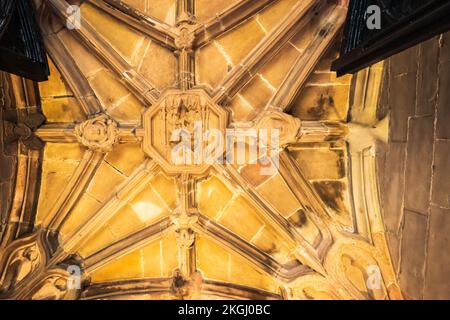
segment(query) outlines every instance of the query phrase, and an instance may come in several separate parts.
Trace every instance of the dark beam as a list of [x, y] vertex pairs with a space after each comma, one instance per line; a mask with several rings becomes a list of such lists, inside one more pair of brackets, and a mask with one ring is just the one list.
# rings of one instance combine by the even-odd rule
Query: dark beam
[[[412, 0], [397, 1], [381, 0], [351, 0], [346, 24], [340, 58], [333, 63], [332, 70], [337, 72], [339, 76], [349, 73], [354, 73], [424, 41], [450, 29], [450, 1], [444, 0], [424, 0], [420, 1]], [[366, 13], [368, 6], [375, 4], [381, 8], [381, 30], [368, 30], [366, 22]]]
[[2, 70], [29, 79], [36, 81], [44, 81], [48, 79], [49, 69], [46, 54], [40, 33], [34, 15], [35, 11], [30, 0], [4, 0], [0, 2], [0, 70]]

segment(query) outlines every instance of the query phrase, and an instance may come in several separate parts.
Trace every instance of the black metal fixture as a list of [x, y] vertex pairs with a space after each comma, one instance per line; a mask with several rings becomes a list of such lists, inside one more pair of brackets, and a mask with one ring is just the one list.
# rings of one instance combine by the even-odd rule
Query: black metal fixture
[[35, 11], [30, 0], [0, 0], [0, 70], [11, 73], [36, 81], [44, 81], [48, 79], [49, 71], [47, 58], [43, 43], [35, 17]]
[[[345, 27], [340, 57], [332, 64], [332, 70], [337, 71], [339, 76], [349, 73], [354, 73], [369, 66], [441, 33], [450, 30], [450, 0], [350, 0], [348, 15]], [[368, 8], [374, 5], [380, 9], [381, 29], [370, 29], [366, 23], [369, 17]]]

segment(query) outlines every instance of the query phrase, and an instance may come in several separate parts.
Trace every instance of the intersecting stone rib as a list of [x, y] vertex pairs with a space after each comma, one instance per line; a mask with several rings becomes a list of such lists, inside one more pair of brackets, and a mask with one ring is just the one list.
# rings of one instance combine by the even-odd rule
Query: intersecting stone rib
[[148, 160], [142, 165], [120, 186], [118, 191], [85, 223], [77, 228], [74, 232], [61, 242], [60, 247], [61, 249], [59, 254], [55, 254], [59, 262], [60, 260], [67, 253], [76, 253], [84, 243], [88, 240], [88, 236], [96, 233], [104, 224], [108, 220], [130, 200], [136, 195], [142, 191], [151, 180], [157, 170], [157, 166], [152, 160]]
[[262, 66], [280, 51], [285, 43], [300, 30], [310, 20], [306, 17], [312, 17], [314, 13], [313, 9], [324, 3], [323, 1], [305, 0], [297, 3], [292, 9], [290, 15], [277, 26], [272, 32], [262, 39], [258, 45], [248, 54], [240, 64], [234, 67], [215, 91], [213, 96], [216, 103], [219, 103], [228, 98], [232, 98], [251, 78]]
[[235, 182], [245, 195], [248, 200], [267, 217], [268, 220], [272, 222], [271, 226], [278, 231], [281, 237], [288, 243], [295, 242], [295, 247], [293, 253], [303, 264], [308, 266], [320, 273], [325, 275], [325, 271], [321, 262], [313, 247], [279, 214], [271, 207], [263, 197], [259, 195], [258, 191], [248, 184], [236, 169], [229, 165], [216, 164], [215, 167], [218, 172], [222, 172], [225, 177]]
[[336, 121], [302, 121], [301, 124], [300, 133], [297, 142], [298, 143], [324, 142], [335, 141], [343, 139], [347, 135], [348, 131], [346, 126], [340, 122]]
[[121, 257], [158, 239], [163, 232], [168, 232], [170, 228], [171, 223], [169, 218], [165, 218], [160, 221], [123, 238], [101, 250], [92, 254], [84, 260], [86, 272], [90, 273], [94, 271], [108, 263]]
[[283, 81], [280, 87], [268, 104], [267, 107], [283, 110], [287, 109], [295, 98], [297, 94], [312, 72], [317, 64], [330, 46], [334, 41], [345, 21], [347, 9], [341, 6], [335, 6], [329, 8], [326, 12], [326, 18], [321, 21], [319, 28], [303, 53], [296, 60], [293, 67]]
[[[150, 105], [154, 103], [159, 95], [159, 92], [154, 85], [150, 83], [147, 79], [133, 69], [123, 57], [101, 36], [98, 33], [81, 15], [80, 28], [73, 30], [86, 47], [92, 50], [100, 59], [104, 63], [116, 74], [141, 102], [147, 105]], [[48, 0], [47, 2], [58, 16], [62, 18], [64, 21], [69, 18], [67, 14], [67, 9], [69, 5], [65, 0]]]
[[170, 26], [153, 18], [146, 15], [138, 10], [132, 8], [121, 1], [115, 0], [89, 0], [89, 2], [127, 25], [140, 32], [141, 32], [149, 37], [157, 43], [173, 51], [175, 50], [175, 45], [174, 40], [176, 36], [170, 29]]
[[[74, 143], [78, 142], [74, 129], [76, 124], [65, 124], [55, 123], [53, 124], [45, 124], [35, 131], [35, 135], [45, 142], [54, 143]], [[132, 142], [138, 142], [142, 140], [136, 133], [139, 124], [136, 123], [135, 125], [120, 125], [118, 129], [119, 141], [123, 143]]]
[[72, 57], [56, 34], [50, 34], [44, 37], [46, 48], [50, 56], [76, 98], [86, 115], [92, 115], [101, 112], [102, 108], [86, 78], [79, 69]]
[[184, 91], [189, 90], [195, 83], [195, 64], [194, 53], [192, 45], [194, 35], [192, 30], [194, 21], [194, 0], [177, 0], [177, 11], [176, 22], [178, 30], [178, 35], [175, 41], [177, 48], [175, 52], [177, 56], [178, 66], [178, 88]]
[[242, 0], [232, 5], [201, 26], [195, 31], [196, 39], [194, 42], [194, 47], [197, 48], [201, 47], [209, 41], [218, 37], [254, 15], [277, 0]]
[[320, 258], [323, 258], [333, 241], [331, 233], [326, 224], [326, 223], [332, 219], [319, 196], [305, 177], [296, 162], [295, 162], [287, 151], [282, 151], [279, 155], [279, 161], [280, 163], [279, 172], [299, 202], [307, 212], [308, 216], [318, 227], [321, 233], [322, 238], [316, 249]]
[[301, 266], [293, 270], [286, 269], [284, 266], [262, 251], [246, 241], [240, 238], [215, 222], [200, 214], [198, 222], [194, 228], [198, 233], [207, 235], [214, 239], [238, 254], [245, 257], [254, 265], [259, 269], [285, 282], [291, 281], [310, 270], [307, 266]]
[[192, 238], [190, 239], [185, 239], [178, 234], [177, 238], [178, 254], [179, 269], [184, 277], [190, 277], [196, 270], [196, 265], [195, 234], [192, 227], [197, 219], [196, 212], [197, 214], [197, 209], [195, 206], [195, 181], [193, 177], [183, 172], [178, 178], [177, 185], [177, 190], [178, 206], [171, 216], [172, 221], [176, 224], [175, 232], [183, 232], [186, 234], [191, 234]]
[[44, 226], [53, 231], [58, 231], [61, 227], [73, 207], [87, 187], [95, 174], [96, 170], [103, 160], [104, 158], [104, 154], [97, 152], [87, 150], [79, 164], [62, 193], [57, 199], [55, 203], [50, 210], [48, 215], [43, 224]]
[[314, 190], [298, 166], [296, 162], [292, 158], [288, 152], [284, 151], [279, 153], [280, 165], [280, 173], [304, 207], [310, 207], [313, 212], [314, 212], [324, 219], [331, 217], [328, 212], [323, 203], [318, 195]]

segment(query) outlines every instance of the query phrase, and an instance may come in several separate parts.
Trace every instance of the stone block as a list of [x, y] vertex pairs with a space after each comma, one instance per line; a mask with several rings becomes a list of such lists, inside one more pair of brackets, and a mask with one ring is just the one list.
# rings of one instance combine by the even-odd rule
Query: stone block
[[443, 34], [441, 51], [440, 52], [440, 63], [449, 62], [450, 62], [450, 31]]
[[384, 178], [382, 184], [381, 192], [383, 211], [384, 217], [383, 217], [385, 228], [389, 231], [395, 234], [398, 232], [402, 215], [404, 192], [404, 185], [405, 177], [404, 173], [405, 167], [406, 143], [391, 143], [388, 147], [384, 169]]
[[438, 70], [439, 44], [438, 39], [435, 37], [420, 45], [420, 54], [418, 76], [417, 80], [418, 80], [417, 86], [419, 90], [417, 90], [417, 94], [416, 115], [422, 115], [429, 114], [433, 115], [435, 112], [438, 89]]
[[441, 207], [450, 208], [450, 144], [450, 140], [439, 140], [435, 142], [435, 158], [434, 162], [433, 183], [433, 187], [432, 202], [437, 205]]
[[427, 224], [427, 217], [416, 213], [405, 210], [404, 219], [404, 225], [401, 246], [401, 261], [399, 279], [401, 288], [405, 298], [412, 299], [422, 299], [422, 295], [424, 279], [425, 257], [426, 236]]
[[432, 165], [434, 129], [434, 117], [429, 117], [410, 118], [409, 126], [409, 130], [407, 148], [407, 155], [405, 177], [405, 208], [409, 210], [426, 214], [429, 206]]
[[442, 63], [439, 68], [439, 91], [437, 111], [437, 138], [446, 139], [450, 139], [450, 89], [450, 61], [447, 62]]
[[425, 279], [424, 294], [424, 299], [450, 299], [450, 287], [449, 283], [450, 267], [450, 257], [449, 253], [450, 239], [450, 209], [444, 209], [432, 206], [431, 211], [429, 232], [427, 264]]
[[407, 73], [394, 76], [391, 72], [390, 85], [390, 113], [391, 117], [390, 122], [390, 141], [405, 142], [407, 138], [408, 118], [415, 114], [416, 96], [416, 73]]
[[417, 74], [417, 61], [419, 46], [415, 46], [415, 47], [408, 49], [397, 54], [391, 57], [391, 71], [393, 76], [396, 76], [407, 73]]

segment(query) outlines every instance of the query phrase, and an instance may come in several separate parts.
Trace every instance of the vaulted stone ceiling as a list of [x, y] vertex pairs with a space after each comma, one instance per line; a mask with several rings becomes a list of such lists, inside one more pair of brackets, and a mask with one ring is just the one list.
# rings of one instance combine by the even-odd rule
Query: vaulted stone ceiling
[[[379, 209], [371, 145], [348, 137], [355, 125], [348, 125], [351, 77], [338, 78], [328, 69], [338, 53], [340, 32], [346, 13], [346, 1], [292, 0], [231, 1], [191, 0], [104, 0], [81, 1], [47, 0], [36, 1], [40, 24], [49, 56], [51, 72], [50, 80], [39, 84], [36, 104], [48, 121], [33, 132], [46, 146], [40, 150], [25, 149], [19, 152], [13, 205], [2, 235], [1, 296], [7, 298], [161, 299], [214, 298], [299, 299], [385, 299], [401, 297], [387, 250]], [[204, 101], [216, 129], [280, 129], [279, 169], [269, 175], [261, 175], [261, 163], [178, 166], [165, 157], [171, 146], [160, 141], [168, 109], [172, 102], [189, 104], [188, 100]], [[3, 87], [12, 87], [11, 108], [31, 110], [34, 91], [31, 84], [6, 75]], [[354, 97], [368, 104], [376, 98], [365, 93], [376, 92], [379, 81], [375, 68], [371, 75], [358, 80]], [[75, 3], [81, 6], [81, 28], [68, 28], [68, 6]], [[81, 265], [82, 289], [72, 288], [68, 268]], [[21, 204], [35, 194], [36, 209], [23, 215]], [[382, 283], [377, 288], [367, 284], [374, 278]], [[370, 114], [355, 114], [362, 124]]]

